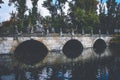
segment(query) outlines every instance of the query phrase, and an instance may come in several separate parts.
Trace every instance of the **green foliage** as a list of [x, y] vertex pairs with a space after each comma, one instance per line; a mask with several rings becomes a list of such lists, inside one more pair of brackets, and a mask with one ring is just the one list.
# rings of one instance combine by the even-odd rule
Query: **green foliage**
[[116, 26], [116, 29], [120, 29], [120, 2], [118, 5], [117, 3], [116, 14], [116, 24], [115, 22]]
[[[102, 33], [105, 33], [109, 30], [110, 33], [113, 33], [115, 28], [120, 29], [120, 2], [119, 4], [115, 1], [117, 0], [107, 0], [107, 5], [108, 11], [105, 11], [105, 7], [99, 6], [100, 8], [100, 14], [98, 15], [96, 11], [97, 10], [97, 6], [98, 2], [97, 0], [74, 0], [70, 1], [66, 0], [57, 0], [55, 4], [52, 3], [52, 0], [45, 0], [43, 4], [43, 7], [47, 8], [49, 11], [51, 15], [52, 16], [47, 16], [42, 19], [39, 20], [45, 28], [47, 28], [54, 27], [58, 29], [62, 28], [64, 31], [68, 32], [72, 29], [73, 29], [78, 32], [81, 32], [82, 29], [85, 29], [85, 32], [90, 33], [92, 29], [96, 31], [97, 30], [101, 29]], [[27, 26], [29, 25], [33, 27], [36, 23], [36, 20], [38, 20], [38, 8], [37, 4], [38, 0], [31, 0], [33, 6], [31, 10], [29, 10], [29, 15], [26, 16], [25, 13], [27, 9], [26, 2], [26, 0], [11, 0], [11, 2], [13, 2], [17, 8], [17, 11], [18, 13], [16, 17], [18, 19], [15, 22], [18, 27], [20, 31], [25, 31]], [[70, 6], [68, 11], [66, 12], [68, 13], [66, 16], [63, 10], [65, 6], [65, 3], [68, 3], [69, 5]], [[16, 24], [12, 24], [12, 26], [14, 25]], [[9, 30], [13, 30], [12, 28]], [[101, 4], [102, 2], [102, 0], [101, 0]]]
[[[57, 29], [57, 31], [61, 28], [63, 28], [65, 26], [64, 23], [65, 16], [63, 11], [65, 4], [65, 2], [68, 0], [57, 0], [56, 4], [53, 4], [52, 0], [47, 0], [46, 2], [45, 0], [43, 6], [47, 8], [49, 11], [51, 15], [51, 19], [49, 20], [51, 20], [49, 25], [51, 25], [48, 27], [55, 27], [53, 28]], [[58, 13], [59, 10], [60, 13]]]
[[41, 20], [42, 25], [46, 28], [50, 27], [51, 25], [51, 17], [49, 16], [47, 16]]
[[[71, 18], [74, 25], [74, 26], [81, 26], [81, 28], [79, 27], [81, 30], [83, 28], [88, 32], [90, 32], [96, 25], [97, 24], [99, 23], [99, 17], [96, 12], [98, 2], [95, 0], [90, 1], [92, 0], [76, 0], [74, 4], [71, 4], [70, 2], [70, 7], [72, 15], [71, 14], [69, 15]], [[78, 24], [75, 23], [76, 21], [77, 23]]]
[[84, 26], [86, 31], [88, 32], [92, 32], [90, 31], [94, 29], [93, 28], [97, 26], [95, 25], [99, 23], [99, 18], [97, 14], [95, 13], [89, 12], [87, 16], [86, 14], [85, 20], [84, 24], [85, 23], [84, 25], [86, 26]]
[[[17, 18], [17, 21], [13, 21], [16, 22], [16, 24], [18, 27], [20, 31], [24, 31], [24, 27], [26, 26], [23, 25], [25, 17], [25, 13], [27, 9], [26, 2], [26, 0], [11, 0], [11, 3], [14, 3], [16, 7], [18, 12], [17, 11], [17, 15], [13, 18]], [[13, 26], [15, 26], [15, 23], [14, 24]]]
[[24, 18], [24, 14], [27, 8], [26, 4], [26, 0], [12, 0], [10, 1], [14, 3], [16, 8], [17, 8], [18, 14], [18, 16], [16, 16], [20, 19], [23, 19]]
[[85, 19], [85, 11], [82, 9], [78, 7], [79, 8], [76, 8], [75, 16], [77, 16], [77, 19], [83, 21], [85, 21], [84, 17]]
[[31, 22], [34, 26], [36, 23], [38, 13], [37, 15], [37, 13], [38, 7], [37, 9], [37, 4], [38, 0], [31, 0], [32, 2], [33, 7], [32, 9], [32, 13], [31, 17], [32, 16], [31, 20], [32, 20]]
[[108, 14], [107, 19], [107, 21], [110, 23], [107, 23], [109, 28], [109, 32], [112, 33], [114, 32], [114, 27], [112, 26], [115, 26], [115, 22], [116, 12], [116, 7], [117, 5], [116, 0], [107, 0], [107, 5], [108, 11], [107, 16]]
[[75, 6], [85, 10], [86, 14], [88, 11], [96, 12], [97, 7], [95, 6], [98, 4], [97, 0], [76, 0], [75, 2]]

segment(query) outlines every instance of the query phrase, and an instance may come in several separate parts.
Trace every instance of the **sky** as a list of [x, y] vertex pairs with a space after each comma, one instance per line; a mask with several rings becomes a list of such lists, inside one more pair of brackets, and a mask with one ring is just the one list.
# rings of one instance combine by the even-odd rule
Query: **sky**
[[[116, 2], [120, 3], [120, 0], [116, 0]], [[103, 0], [103, 2], [106, 2], [108, 0]], [[99, 1], [100, 1], [101, 0], [99, 0]]]
[[[0, 8], [0, 23], [4, 21], [9, 20], [10, 16], [10, 12], [11, 13], [13, 12], [11, 11], [16, 12], [16, 8], [15, 8], [13, 3], [11, 6], [8, 6], [8, 1], [10, 0], [3, 0], [4, 2], [4, 4], [0, 4], [0, 6], [3, 8]], [[43, 1], [46, 1], [44, 0], [39, 0], [38, 3], [38, 13], [39, 11], [42, 15], [43, 16], [50, 15], [48, 10], [46, 8], [42, 7]], [[27, 0], [26, 3], [27, 4], [29, 9], [32, 8], [31, 0]], [[26, 14], [28, 14], [28, 11], [26, 11]]]
[[[16, 8], [15, 8], [13, 3], [12, 6], [8, 6], [8, 1], [10, 0], [3, 0], [4, 2], [4, 4], [0, 4], [0, 6], [3, 8], [0, 8], [0, 23], [4, 21], [9, 20], [10, 16], [10, 12], [11, 14], [13, 10], [14, 13], [16, 10]], [[48, 10], [46, 8], [42, 7], [43, 1], [46, 1], [44, 0], [39, 0], [38, 3], [38, 12], [40, 12], [42, 16], [45, 16], [50, 15]], [[27, 3], [25, 4], [27, 4], [29, 9], [32, 8], [31, 0], [27, 0]], [[69, 7], [68, 6], [68, 2], [67, 4], [66, 2], [64, 11], [66, 11]], [[52, 0], [53, 2], [54, 4], [56, 0]], [[104, 4], [106, 1], [107, 0], [103, 0]], [[120, 0], [115, 0], [118, 2], [120, 2]], [[27, 14], [28, 14], [27, 10], [26, 13]]]
[[0, 8], [0, 22], [3, 21], [7, 20], [10, 16], [10, 12], [11, 14], [12, 10], [15, 11], [15, 10], [14, 6], [8, 7], [8, 0], [3, 0], [4, 2], [4, 4], [0, 4], [0, 6], [3, 8]]

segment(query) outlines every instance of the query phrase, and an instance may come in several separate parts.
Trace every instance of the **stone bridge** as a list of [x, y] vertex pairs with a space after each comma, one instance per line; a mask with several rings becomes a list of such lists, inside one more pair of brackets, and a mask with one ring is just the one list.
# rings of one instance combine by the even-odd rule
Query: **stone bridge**
[[80, 41], [83, 46], [83, 48], [88, 48], [93, 47], [93, 46], [96, 41], [96, 40], [101, 39], [105, 42], [108, 47], [109, 45], [110, 40], [114, 37], [110, 36], [104, 36], [106, 35], [97, 36], [99, 35], [95, 36], [97, 35], [93, 35], [91, 36], [73, 36], [67, 37], [61, 36], [63, 37], [58, 36], [52, 37], [19, 37], [16, 39], [15, 39], [12, 37], [8, 37], [0, 38], [0, 54], [3, 54], [14, 53], [14, 51], [19, 44], [25, 41], [33, 39], [38, 41], [44, 44], [48, 49], [48, 51], [51, 51], [62, 50], [62, 49], [66, 42], [72, 39], [74, 39]]

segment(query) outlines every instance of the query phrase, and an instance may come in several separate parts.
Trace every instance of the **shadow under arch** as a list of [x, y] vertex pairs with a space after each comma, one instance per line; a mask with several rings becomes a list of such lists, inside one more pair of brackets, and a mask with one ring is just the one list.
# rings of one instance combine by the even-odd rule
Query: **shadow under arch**
[[77, 57], [81, 54], [83, 50], [83, 46], [80, 41], [79, 41], [75, 39], [70, 39], [72, 40], [67, 41], [64, 45], [62, 49], [62, 50], [66, 57], [71, 58], [72, 58], [72, 59]]
[[41, 42], [36, 40], [31, 39], [26, 41], [25, 41], [19, 44], [16, 48], [14, 52], [14, 55], [15, 59], [16, 59], [21, 62], [29, 65], [33, 65], [44, 59], [47, 55], [48, 54], [48, 50], [46, 46]]
[[98, 54], [100, 54], [104, 52], [107, 46], [104, 40], [100, 38], [96, 40], [93, 45], [93, 50]]

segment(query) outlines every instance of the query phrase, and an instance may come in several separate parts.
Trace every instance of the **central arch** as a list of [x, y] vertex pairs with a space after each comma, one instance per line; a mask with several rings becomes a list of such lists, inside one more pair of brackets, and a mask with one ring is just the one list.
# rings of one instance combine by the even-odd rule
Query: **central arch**
[[67, 41], [63, 47], [63, 49], [62, 50], [65, 55], [69, 58], [75, 58], [79, 56], [82, 52], [83, 50], [83, 46], [80, 41], [79, 41], [75, 39], [70, 39], [72, 40]]
[[28, 40], [23, 42], [17, 46], [14, 52], [14, 55], [17, 60], [23, 63], [33, 65], [44, 59], [48, 53], [48, 50], [44, 44], [36, 40], [30, 39], [32, 40]]

